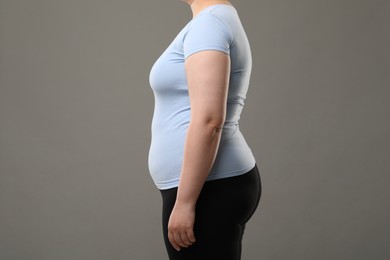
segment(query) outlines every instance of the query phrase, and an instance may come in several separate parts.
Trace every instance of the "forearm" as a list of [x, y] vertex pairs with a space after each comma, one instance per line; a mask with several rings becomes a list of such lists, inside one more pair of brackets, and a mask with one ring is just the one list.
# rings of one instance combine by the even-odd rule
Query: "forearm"
[[221, 136], [222, 128], [220, 127], [204, 123], [193, 123], [188, 127], [184, 151], [183, 163], [176, 203], [180, 205], [195, 206], [197, 200], [204, 183], [214, 163], [218, 148]]

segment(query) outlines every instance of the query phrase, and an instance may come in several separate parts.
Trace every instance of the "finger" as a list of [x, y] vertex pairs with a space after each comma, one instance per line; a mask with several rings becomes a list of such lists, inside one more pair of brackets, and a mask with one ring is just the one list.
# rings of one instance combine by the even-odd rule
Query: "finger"
[[197, 241], [196, 240], [193, 230], [194, 229], [189, 229], [187, 232], [187, 236], [189, 240], [191, 243], [191, 244]]
[[181, 247], [177, 244], [174, 238], [174, 236], [172, 232], [169, 232], [168, 234], [168, 238], [172, 246], [178, 251], [180, 251]]
[[173, 236], [176, 243], [181, 247], [187, 247], [187, 246], [183, 241], [179, 233], [174, 233]]
[[181, 239], [186, 246], [187, 247], [191, 245], [192, 243], [189, 239], [187, 235], [187, 233], [181, 233], [180, 235]]

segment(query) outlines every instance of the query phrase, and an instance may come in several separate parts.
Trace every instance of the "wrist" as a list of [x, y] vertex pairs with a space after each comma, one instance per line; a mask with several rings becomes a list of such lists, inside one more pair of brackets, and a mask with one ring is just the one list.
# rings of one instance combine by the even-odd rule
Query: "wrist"
[[175, 207], [177, 208], [190, 209], [194, 209], [196, 205], [196, 201], [192, 200], [185, 200], [178, 198], [177, 198], [175, 203]]

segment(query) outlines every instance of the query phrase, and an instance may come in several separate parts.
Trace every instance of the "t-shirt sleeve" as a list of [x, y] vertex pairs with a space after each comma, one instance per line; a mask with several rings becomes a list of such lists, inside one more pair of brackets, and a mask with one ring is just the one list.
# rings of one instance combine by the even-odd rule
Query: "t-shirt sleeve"
[[184, 38], [183, 46], [184, 56], [186, 58], [195, 53], [204, 50], [218, 50], [230, 55], [230, 49], [232, 41], [232, 37], [228, 27], [217, 17], [210, 13], [206, 13], [199, 16], [194, 19], [190, 25], [188, 30]]

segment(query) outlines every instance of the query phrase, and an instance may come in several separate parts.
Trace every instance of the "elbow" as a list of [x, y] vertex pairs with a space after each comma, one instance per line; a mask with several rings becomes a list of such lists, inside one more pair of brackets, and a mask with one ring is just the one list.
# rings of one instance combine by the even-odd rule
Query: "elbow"
[[225, 119], [221, 117], [222, 118], [218, 118], [210, 119], [208, 123], [209, 127], [211, 127], [213, 129], [218, 130], [222, 129], [223, 125], [224, 125]]
[[190, 120], [192, 121], [191, 124], [195, 126], [199, 127], [203, 129], [207, 129], [212, 131], [215, 132], [220, 132], [222, 129], [225, 122], [225, 117], [223, 116], [211, 116], [209, 117], [204, 117], [194, 120]]

